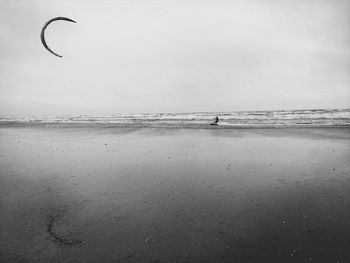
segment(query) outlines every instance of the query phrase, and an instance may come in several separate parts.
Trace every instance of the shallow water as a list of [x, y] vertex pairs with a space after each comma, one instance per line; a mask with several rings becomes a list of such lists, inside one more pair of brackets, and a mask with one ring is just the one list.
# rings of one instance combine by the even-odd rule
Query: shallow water
[[[149, 114], [125, 114], [105, 116], [84, 115], [44, 116], [26, 116], [20, 117], [0, 116], [0, 124], [21, 124], [32, 123], [41, 124], [45, 123], [58, 124], [95, 124], [116, 125], [126, 127], [171, 127], [184, 128], [188, 127], [195, 128], [219, 128], [250, 127], [313, 127], [350, 126], [350, 109], [317, 109], [313, 110], [297, 110], [263, 111], [218, 112], [190, 113], [171, 113]], [[209, 123], [213, 122], [216, 116], [220, 117], [219, 127], [207, 127]]]

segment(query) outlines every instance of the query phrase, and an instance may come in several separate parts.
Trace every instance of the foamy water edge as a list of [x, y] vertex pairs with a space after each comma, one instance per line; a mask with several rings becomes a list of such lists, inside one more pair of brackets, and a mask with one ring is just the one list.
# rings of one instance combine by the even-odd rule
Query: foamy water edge
[[258, 127], [325, 127], [342, 126], [350, 127], [350, 109], [316, 109], [312, 110], [290, 110], [268, 111], [251, 111], [229, 112], [209, 112], [187, 113], [170, 113], [148, 114], [126, 114], [102, 116], [94, 115], [72, 115], [50, 116], [26, 116], [22, 117], [0, 116], [0, 125], [17, 124], [48, 124], [83, 125], [89, 124], [92, 125], [108, 125], [124, 127], [148, 127], [195, 128], [206, 128], [213, 121], [216, 116], [220, 117], [219, 128], [226, 128], [247, 127], [251, 128]]

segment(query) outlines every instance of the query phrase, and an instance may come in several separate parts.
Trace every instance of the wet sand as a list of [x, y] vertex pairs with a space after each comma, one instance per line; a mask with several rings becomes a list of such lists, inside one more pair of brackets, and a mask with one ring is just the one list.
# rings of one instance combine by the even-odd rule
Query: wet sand
[[67, 128], [38, 126], [14, 127], [1, 126], [0, 131], [0, 262], [350, 262], [350, 128], [296, 129], [135, 129], [104, 127], [83, 127]]

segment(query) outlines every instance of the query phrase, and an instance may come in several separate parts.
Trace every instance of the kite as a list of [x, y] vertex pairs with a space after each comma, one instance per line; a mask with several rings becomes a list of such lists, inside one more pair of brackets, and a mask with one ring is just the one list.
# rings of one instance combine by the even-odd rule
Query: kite
[[56, 21], [60, 20], [67, 21], [75, 23], [77, 23], [77, 22], [71, 19], [64, 17], [55, 17], [57, 18], [53, 18], [46, 22], [41, 31], [41, 41], [44, 46], [49, 52], [58, 57], [62, 58], [62, 56], [56, 53], [49, 48], [46, 42], [45, 37], [45, 31], [48, 25], [53, 22]]

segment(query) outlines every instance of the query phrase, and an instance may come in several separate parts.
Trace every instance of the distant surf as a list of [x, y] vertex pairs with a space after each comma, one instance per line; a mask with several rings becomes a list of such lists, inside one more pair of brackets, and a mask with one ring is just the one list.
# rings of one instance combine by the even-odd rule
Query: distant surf
[[[314, 109], [310, 110], [287, 110], [265, 111], [246, 111], [224, 112], [208, 112], [186, 113], [170, 113], [148, 114], [126, 114], [102, 116], [86, 115], [39, 116], [12, 117], [10, 116], [0, 116], [0, 125], [13, 124], [51, 124], [84, 125], [88, 124], [95, 125], [107, 125], [125, 127], [142, 127], [187, 128], [247, 128], [280, 127], [350, 127], [350, 109]], [[217, 115], [220, 121], [218, 126], [210, 126]]]

